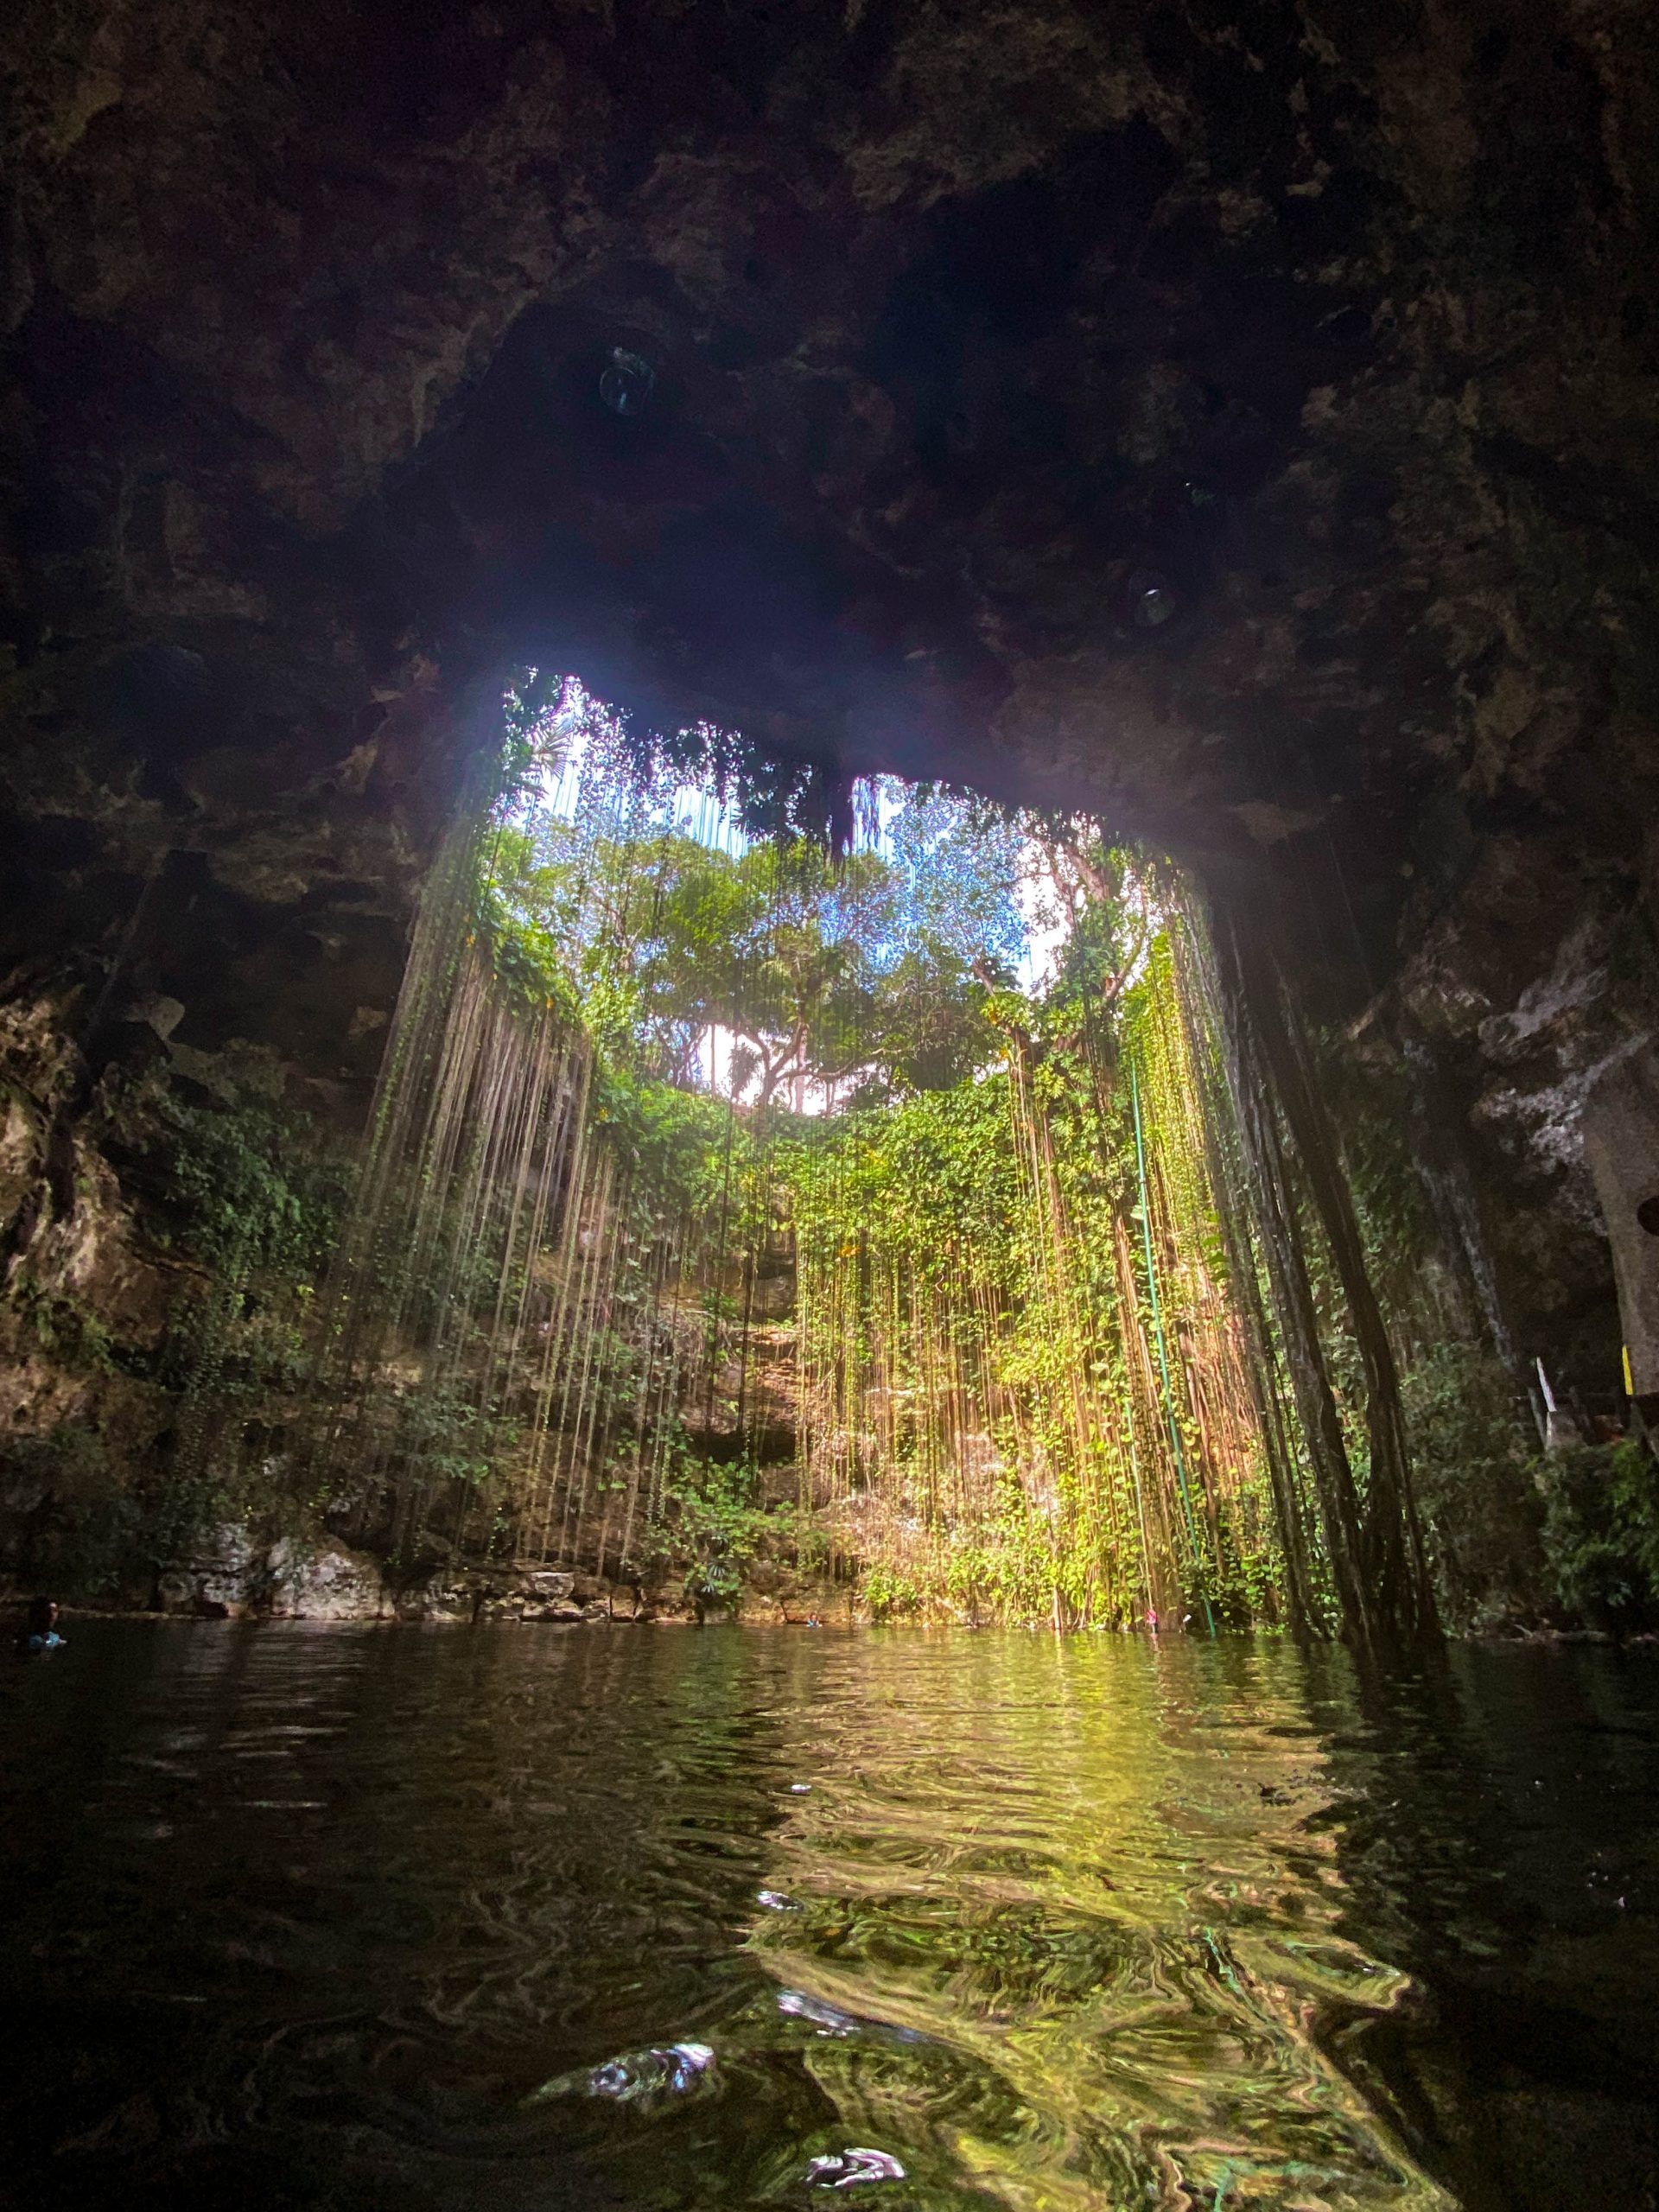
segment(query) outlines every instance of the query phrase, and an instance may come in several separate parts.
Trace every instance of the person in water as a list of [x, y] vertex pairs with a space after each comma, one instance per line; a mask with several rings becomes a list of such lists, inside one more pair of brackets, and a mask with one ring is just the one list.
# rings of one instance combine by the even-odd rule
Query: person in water
[[60, 1608], [51, 1597], [39, 1596], [30, 1601], [23, 1630], [17, 1638], [16, 1647], [20, 1655], [54, 1650], [61, 1647], [65, 1640], [56, 1629]]

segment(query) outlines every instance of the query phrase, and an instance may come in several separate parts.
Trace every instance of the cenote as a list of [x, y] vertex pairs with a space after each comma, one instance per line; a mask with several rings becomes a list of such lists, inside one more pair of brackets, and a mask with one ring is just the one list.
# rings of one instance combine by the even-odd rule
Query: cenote
[[0, 350], [0, 1584], [11, 2189], [23, 2205], [247, 2201], [251, 2207], [1000, 2205], [1017, 2212], [1655, 2206], [1654, 1663], [1659, 1630], [1659, 15], [1605, 0], [16, 0], [0, 94], [8, 249]]
[[158, 2203], [230, 2194], [249, 2205], [804, 2206], [842, 2188], [898, 2205], [1552, 2206], [1644, 2201], [1655, 2160], [1650, 1998], [1659, 1675], [1602, 1651], [1474, 1650], [1441, 1674], [1363, 1692], [1347, 1658], [1238, 1637], [1163, 1644], [1007, 1631], [277, 1629], [87, 1624], [54, 1664], [6, 1679], [7, 1980], [23, 2035], [5, 2086], [18, 2202]]

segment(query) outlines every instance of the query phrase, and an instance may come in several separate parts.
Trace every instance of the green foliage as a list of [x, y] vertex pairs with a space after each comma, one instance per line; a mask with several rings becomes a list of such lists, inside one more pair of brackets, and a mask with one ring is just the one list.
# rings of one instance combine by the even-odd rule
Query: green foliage
[[1201, 1550], [1193, 1563], [1185, 1593], [1190, 1603], [1201, 1609], [1207, 1605], [1218, 1627], [1246, 1629], [1276, 1620], [1281, 1567], [1271, 1503], [1265, 1481], [1256, 1476], [1241, 1488], [1230, 1513], [1220, 1521], [1214, 1544]]
[[[757, 1418], [750, 1376], [785, 1349], [753, 1325], [761, 1262], [793, 1245], [801, 1496], [817, 1501], [819, 1543], [839, 1574], [863, 1563], [868, 1602], [887, 1615], [944, 1604], [972, 1617], [1128, 1623], [1150, 1606], [1249, 1623], [1273, 1611], [1281, 1580], [1249, 1385], [1241, 1356], [1174, 945], [1154, 874], [1080, 817], [1016, 818], [934, 791], [873, 793], [880, 837], [836, 858], [803, 828], [798, 779], [777, 784], [770, 842], [751, 844], [672, 781], [694, 760], [730, 791], [720, 734], [645, 751], [574, 687], [526, 681], [511, 699], [504, 791], [474, 847], [463, 1041], [434, 1070], [447, 1135], [410, 1210], [431, 1264], [397, 1301], [397, 1325], [428, 1389], [424, 1429], [403, 1408], [391, 1454], [423, 1522], [434, 1493], [477, 1491], [524, 1449], [539, 1542], [633, 1555], [671, 1537], [697, 1606], [731, 1602], [747, 1566], [785, 1532], [757, 1503], [753, 1470], [720, 1464], [778, 1425], [777, 1395]], [[1065, 950], [1048, 988], [1017, 982], [1038, 855]], [[713, 1029], [729, 1043], [730, 1097], [711, 1097], [702, 1040]], [[570, 1189], [552, 1194], [537, 1148], [569, 1162]], [[577, 756], [582, 791], [575, 807], [548, 796]], [[524, 1190], [534, 1187], [531, 1244], [514, 1247]], [[534, 1017], [521, 1035], [498, 1020], [501, 997]]]
[[310, 1117], [285, 1097], [281, 1071], [264, 1052], [243, 1046], [224, 1055], [211, 1087], [168, 1084], [154, 1099], [152, 1130], [141, 1140], [144, 1170], [160, 1201], [163, 1239], [201, 1271], [199, 1290], [180, 1301], [154, 1363], [155, 1375], [180, 1398], [167, 1482], [146, 1508], [138, 1533], [153, 1563], [164, 1566], [219, 1521], [276, 1509], [263, 1466], [242, 1462], [243, 1425], [311, 1382], [308, 1319], [338, 1239], [349, 1187], [349, 1163]]
[[1539, 1535], [1543, 1506], [1508, 1376], [1497, 1361], [1473, 1346], [1453, 1341], [1428, 1348], [1414, 1358], [1401, 1377], [1415, 1491], [1425, 1529], [1442, 1618], [1456, 1632], [1474, 1632], [1537, 1615], [1541, 1605]]
[[95, 1372], [114, 1372], [122, 1364], [118, 1349], [105, 1322], [80, 1300], [65, 1292], [50, 1293], [33, 1274], [20, 1272], [10, 1287], [10, 1300], [24, 1316], [42, 1351], [67, 1367]]
[[728, 1466], [707, 1462], [687, 1471], [673, 1497], [677, 1548], [688, 1559], [683, 1585], [684, 1596], [701, 1618], [706, 1610], [734, 1605], [741, 1598], [746, 1569], [753, 1562], [767, 1532], [770, 1516], [755, 1503], [756, 1473], [747, 1462]]
[[161, 1160], [160, 1179], [174, 1246], [205, 1269], [200, 1293], [181, 1304], [158, 1357], [158, 1373], [181, 1394], [172, 1481], [156, 1525], [155, 1541], [164, 1555], [213, 1519], [265, 1503], [207, 1463], [223, 1438], [232, 1462], [241, 1420], [308, 1379], [306, 1322], [344, 1217], [348, 1178], [345, 1161], [321, 1142], [314, 1122], [284, 1100], [276, 1071], [258, 1054], [247, 1053], [217, 1096], [200, 1103], [168, 1090], [160, 1100], [160, 1122], [169, 1141]]
[[[175, 1396], [170, 1468], [162, 1482], [147, 1468], [120, 1482], [96, 1428], [67, 1422], [43, 1436], [11, 1441], [6, 1477], [31, 1503], [20, 1507], [31, 1573], [47, 1573], [82, 1595], [102, 1596], [143, 1567], [175, 1554], [216, 1517], [265, 1504], [256, 1477], [232, 1479], [227, 1471], [245, 1418], [310, 1378], [303, 1324], [337, 1238], [350, 1173], [340, 1149], [323, 1141], [310, 1117], [284, 1101], [280, 1068], [263, 1051], [238, 1046], [195, 1062], [200, 1079], [155, 1065], [140, 1074], [112, 1071], [101, 1084], [95, 1105], [97, 1139], [143, 1206], [143, 1232], [174, 1260], [164, 1278], [175, 1294], [162, 1334], [137, 1332], [132, 1339], [79, 1296], [19, 1270], [10, 1285], [10, 1301], [54, 1363], [93, 1379], [123, 1375]], [[168, 1434], [165, 1410], [156, 1408], [156, 1428]]]
[[1644, 1445], [1629, 1440], [1610, 1446], [1583, 1447], [1547, 1456], [1536, 1470], [1544, 1494], [1543, 1547], [1550, 1580], [1560, 1602], [1570, 1613], [1596, 1627], [1626, 1631], [1659, 1621], [1659, 1464]]
[[419, 1469], [425, 1479], [480, 1486], [488, 1479], [497, 1456], [511, 1448], [512, 1441], [461, 1388], [426, 1384], [402, 1395], [395, 1408], [392, 1447], [393, 1454]]
[[294, 1281], [315, 1281], [327, 1263], [346, 1204], [346, 1164], [321, 1144], [315, 1122], [284, 1100], [276, 1071], [250, 1055], [242, 1079], [221, 1096], [197, 1103], [170, 1089], [160, 1099], [161, 1125], [170, 1139], [162, 1170], [163, 1191], [177, 1247], [226, 1278], [240, 1279], [257, 1268]]
[[[834, 857], [806, 835], [732, 849], [688, 834], [671, 806], [639, 794], [628, 798], [601, 777], [569, 821], [527, 800], [521, 783], [483, 843], [474, 907], [497, 976], [524, 1002], [571, 1010], [614, 1066], [681, 1083], [688, 1079], [702, 1033], [714, 1024], [732, 1033], [734, 1088], [765, 1109], [797, 1083], [852, 1083], [880, 1096], [958, 1081], [995, 1056], [996, 1039], [982, 1012], [988, 979], [1004, 977], [1022, 932], [1014, 893], [1018, 838], [1007, 819], [924, 793], [893, 801], [887, 849]], [[588, 744], [613, 741], [590, 728]]]
[[924, 1592], [912, 1579], [879, 1561], [865, 1575], [861, 1588], [873, 1620], [882, 1621], [914, 1618], [923, 1611], [925, 1605]]
[[43, 1432], [8, 1439], [0, 1452], [0, 1485], [13, 1538], [14, 1566], [21, 1579], [32, 1586], [92, 1600], [112, 1595], [132, 1570], [141, 1519], [138, 1507], [112, 1465], [103, 1436], [82, 1421], [65, 1421]]

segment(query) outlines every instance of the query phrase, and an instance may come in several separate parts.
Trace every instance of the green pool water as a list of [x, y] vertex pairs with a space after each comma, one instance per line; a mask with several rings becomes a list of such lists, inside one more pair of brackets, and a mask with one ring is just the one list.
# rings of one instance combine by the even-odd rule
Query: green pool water
[[1640, 2206], [1653, 2203], [1659, 2050], [1651, 2006], [1659, 1950], [1659, 1658], [1591, 1649], [1463, 1650], [1439, 1674], [1362, 1687], [1345, 1656], [1262, 1641], [615, 1627], [360, 1630], [83, 1622], [49, 1661], [12, 1663], [0, 1700], [6, 1916], [0, 1940], [19, 2049], [1, 2084], [17, 2202], [38, 2206], [690, 2207], [902, 2208]]

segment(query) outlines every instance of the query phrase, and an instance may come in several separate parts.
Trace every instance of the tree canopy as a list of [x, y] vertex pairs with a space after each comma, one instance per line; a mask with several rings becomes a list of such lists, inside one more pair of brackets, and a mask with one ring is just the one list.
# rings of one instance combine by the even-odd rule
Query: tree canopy
[[778, 1104], [868, 1103], [955, 1084], [998, 1060], [1001, 1045], [990, 1001], [1014, 986], [1027, 930], [1018, 899], [1025, 839], [1007, 817], [933, 791], [887, 787], [879, 842], [837, 855], [810, 837], [714, 842], [686, 828], [671, 801], [555, 811], [518, 798], [490, 843], [480, 906], [505, 963], [520, 974], [544, 969], [547, 996], [569, 993], [589, 1030], [641, 1073], [682, 1085], [712, 1079], [706, 1039], [712, 1030], [730, 1039], [722, 1085], [736, 1101], [762, 1112]]

